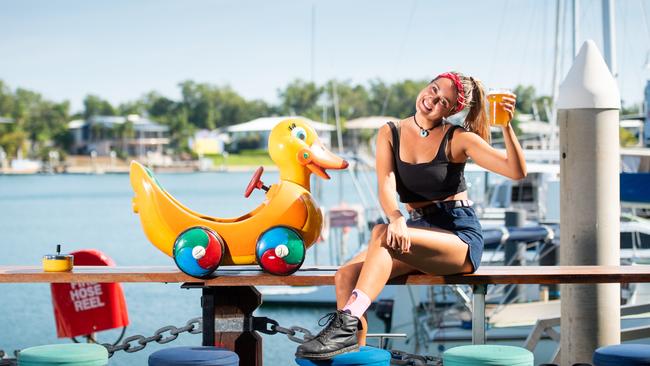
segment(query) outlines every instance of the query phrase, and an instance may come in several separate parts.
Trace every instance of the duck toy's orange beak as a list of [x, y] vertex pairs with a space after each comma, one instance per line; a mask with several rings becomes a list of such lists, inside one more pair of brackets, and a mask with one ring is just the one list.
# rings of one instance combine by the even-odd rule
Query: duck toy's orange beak
[[310, 171], [324, 179], [330, 179], [330, 176], [327, 174], [326, 169], [344, 169], [348, 167], [348, 162], [330, 151], [324, 147], [320, 140], [316, 140], [308, 149], [302, 149], [298, 155], [298, 159], [302, 165], [306, 166]]

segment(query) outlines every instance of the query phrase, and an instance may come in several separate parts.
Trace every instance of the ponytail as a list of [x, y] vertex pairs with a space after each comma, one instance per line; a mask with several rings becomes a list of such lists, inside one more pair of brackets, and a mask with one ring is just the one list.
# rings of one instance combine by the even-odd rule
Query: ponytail
[[484, 88], [481, 81], [470, 76], [466, 76], [458, 72], [451, 72], [459, 78], [464, 90], [466, 104], [465, 108], [469, 108], [468, 112], [463, 123], [463, 127], [467, 130], [477, 134], [483, 139], [488, 142], [490, 142], [490, 127], [487, 112], [487, 103]]

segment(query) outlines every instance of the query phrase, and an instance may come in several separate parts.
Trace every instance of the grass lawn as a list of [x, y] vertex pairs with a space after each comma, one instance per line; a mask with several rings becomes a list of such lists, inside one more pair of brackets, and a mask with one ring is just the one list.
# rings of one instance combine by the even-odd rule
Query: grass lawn
[[209, 156], [213, 161], [215, 167], [224, 165], [227, 166], [249, 166], [270, 165], [274, 164], [266, 150], [246, 150], [236, 154], [230, 154], [226, 157], [220, 154]]

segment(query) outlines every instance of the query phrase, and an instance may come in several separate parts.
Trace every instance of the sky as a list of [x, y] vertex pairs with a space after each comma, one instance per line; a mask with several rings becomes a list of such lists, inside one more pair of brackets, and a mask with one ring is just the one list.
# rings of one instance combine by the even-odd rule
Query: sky
[[[6, 0], [0, 2], [0, 78], [12, 88], [21, 87], [36, 91], [53, 101], [70, 100], [73, 112], [81, 111], [86, 94], [98, 95], [115, 105], [134, 100], [151, 90], [177, 100], [180, 96], [178, 84], [186, 80], [231, 87], [247, 99], [262, 99], [275, 104], [278, 100], [278, 90], [296, 79], [321, 83], [331, 79], [365, 84], [375, 79], [393, 82], [408, 79], [427, 79], [447, 70], [457, 70], [481, 79], [487, 87], [512, 88], [518, 84], [534, 85], [539, 95], [551, 95], [554, 58], [556, 1], [524, 0], [459, 1], [455, 0], [351, 1], [347, 0], [225, 1], [116, 0], [106, 1], [68, 0]], [[644, 68], [650, 49], [650, 0], [619, 0], [615, 2], [617, 78], [624, 106], [641, 102], [650, 70]], [[603, 52], [602, 0], [578, 0], [578, 48], [586, 39], [592, 39]], [[569, 69], [573, 58], [571, 1], [562, 1], [565, 10], [560, 65], [561, 79]]]

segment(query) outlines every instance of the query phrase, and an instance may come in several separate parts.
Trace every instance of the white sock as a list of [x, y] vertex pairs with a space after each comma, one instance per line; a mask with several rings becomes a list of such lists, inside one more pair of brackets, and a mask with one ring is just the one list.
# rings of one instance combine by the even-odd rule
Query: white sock
[[371, 303], [371, 299], [364, 292], [359, 289], [354, 289], [347, 303], [342, 310], [348, 312], [355, 317], [360, 318], [366, 311], [369, 307]]

